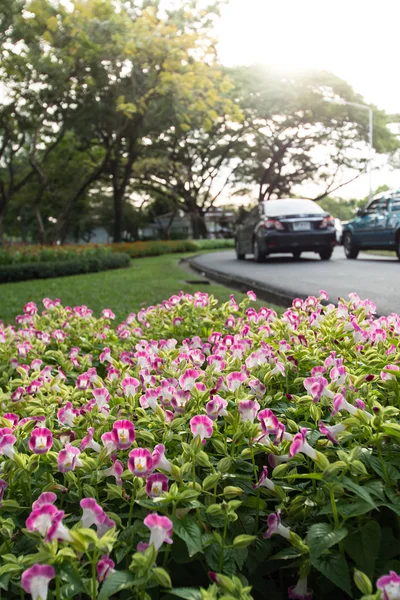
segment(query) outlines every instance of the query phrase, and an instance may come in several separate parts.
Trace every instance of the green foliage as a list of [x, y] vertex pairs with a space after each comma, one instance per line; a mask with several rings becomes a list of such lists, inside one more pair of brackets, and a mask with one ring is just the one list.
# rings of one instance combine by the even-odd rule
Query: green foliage
[[[35, 564], [54, 566], [58, 598], [147, 600], [164, 596], [208, 600], [260, 600], [289, 595], [343, 600], [373, 593], [373, 581], [392, 570], [400, 570], [400, 554], [396, 524], [400, 509], [398, 492], [400, 389], [398, 315], [375, 319], [373, 304], [354, 295], [337, 309], [324, 305], [325, 294], [297, 302], [280, 317], [269, 307], [259, 307], [249, 295], [220, 303], [212, 295], [197, 291], [192, 294], [178, 293], [159, 304], [144, 307], [114, 327], [106, 311], [97, 319], [91, 312], [44, 299], [45, 311], [30, 302], [14, 326], [0, 325], [0, 454], [2, 502], [0, 517], [0, 586], [10, 600], [21, 597], [21, 574]], [[47, 514], [59, 510], [49, 522], [31, 508], [43, 491], [56, 494], [39, 501], [55, 501], [42, 511]], [[386, 596], [400, 590], [398, 581], [391, 573]], [[354, 322], [365, 333], [362, 348], [354, 336]], [[93, 510], [85, 506], [82, 499], [90, 497]], [[110, 569], [103, 573], [102, 565], [111, 558]], [[378, 343], [372, 334], [378, 329], [382, 338]], [[67, 456], [76, 452], [76, 461]]]
[[67, 258], [55, 261], [47, 260], [40, 262], [22, 262], [14, 264], [0, 264], [0, 283], [24, 281], [32, 279], [46, 279], [71, 275], [82, 273], [90, 273], [112, 269], [116, 269], [129, 266], [130, 258], [128, 254], [120, 253], [111, 253], [103, 252], [98, 254], [94, 253], [82, 254], [78, 254], [73, 258]]

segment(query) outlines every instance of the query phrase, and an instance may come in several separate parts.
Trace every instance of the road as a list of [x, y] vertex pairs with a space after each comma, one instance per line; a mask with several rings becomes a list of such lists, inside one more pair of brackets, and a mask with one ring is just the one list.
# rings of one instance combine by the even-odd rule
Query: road
[[392, 312], [400, 313], [400, 261], [395, 257], [382, 257], [361, 253], [356, 261], [346, 259], [342, 247], [336, 247], [331, 261], [321, 261], [315, 253], [303, 253], [301, 259], [296, 261], [289, 255], [276, 255], [267, 258], [265, 263], [257, 264], [250, 258], [244, 261], [237, 261], [234, 251], [228, 251], [205, 254], [195, 258], [195, 268], [212, 277], [212, 273], [221, 275], [220, 280], [226, 283], [235, 281], [250, 290], [250, 285], [273, 293], [268, 299], [274, 302], [274, 293], [284, 301], [297, 296], [317, 295], [320, 289], [327, 290], [331, 302], [336, 303], [339, 297], [346, 298], [350, 292], [357, 292], [362, 299], [369, 299], [376, 303], [378, 315], [386, 315]]

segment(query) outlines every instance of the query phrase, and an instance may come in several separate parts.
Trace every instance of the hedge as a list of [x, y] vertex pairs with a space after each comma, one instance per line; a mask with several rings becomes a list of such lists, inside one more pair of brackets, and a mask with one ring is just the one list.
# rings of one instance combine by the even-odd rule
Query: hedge
[[100, 254], [82, 255], [72, 259], [60, 261], [41, 262], [0, 265], [0, 283], [23, 281], [34, 279], [44, 279], [84, 273], [96, 272], [124, 267], [128, 267], [130, 262], [130, 255], [121, 252], [117, 253], [104, 252]]
[[22, 244], [7, 244], [0, 247], [0, 265], [20, 264], [44, 262], [57, 262], [75, 259], [77, 256], [82, 257], [91, 258], [108, 254], [113, 250], [105, 245], [100, 246], [96, 245], [75, 245], [53, 246], [46, 246]]
[[141, 241], [129, 243], [120, 243], [107, 245], [113, 252], [125, 252], [133, 258], [137, 258], [151, 256], [156, 256], [171, 253], [177, 253], [194, 252], [205, 249], [213, 249], [234, 247], [233, 240], [213, 239], [205, 240], [189, 240], [167, 241]]

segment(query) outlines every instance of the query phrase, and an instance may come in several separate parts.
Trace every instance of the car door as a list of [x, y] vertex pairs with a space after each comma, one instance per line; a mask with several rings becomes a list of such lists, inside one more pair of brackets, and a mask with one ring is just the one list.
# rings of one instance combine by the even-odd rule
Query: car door
[[390, 225], [389, 206], [390, 198], [388, 197], [381, 198], [377, 214], [376, 214], [373, 226], [373, 235], [372, 244], [379, 246], [385, 246], [390, 243]]
[[366, 247], [372, 244], [374, 236], [375, 219], [379, 210], [380, 199], [375, 199], [365, 208], [363, 212], [354, 219], [353, 228], [354, 242], [360, 247]]
[[387, 245], [393, 247], [395, 240], [396, 233], [399, 227], [400, 219], [400, 196], [394, 196], [391, 200], [389, 204], [387, 220]]

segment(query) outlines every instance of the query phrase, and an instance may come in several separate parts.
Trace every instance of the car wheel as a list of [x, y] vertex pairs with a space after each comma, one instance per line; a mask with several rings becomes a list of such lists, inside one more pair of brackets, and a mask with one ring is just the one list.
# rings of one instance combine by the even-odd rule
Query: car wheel
[[333, 251], [333, 249], [329, 248], [319, 252], [319, 253], [321, 260], [328, 260], [331, 258]]
[[265, 256], [260, 250], [259, 245], [257, 240], [254, 240], [253, 245], [254, 262], [260, 263], [264, 262], [265, 258]]
[[292, 254], [294, 259], [297, 260], [299, 259], [301, 255], [301, 251], [294, 251]]
[[351, 233], [350, 232], [346, 232], [343, 237], [343, 241], [344, 249], [345, 254], [348, 259], [356, 259], [358, 255], [359, 251], [359, 249], [358, 248], [354, 246]]
[[244, 260], [245, 258], [245, 254], [240, 251], [240, 248], [238, 240], [236, 240], [235, 243], [236, 256], [238, 260]]

